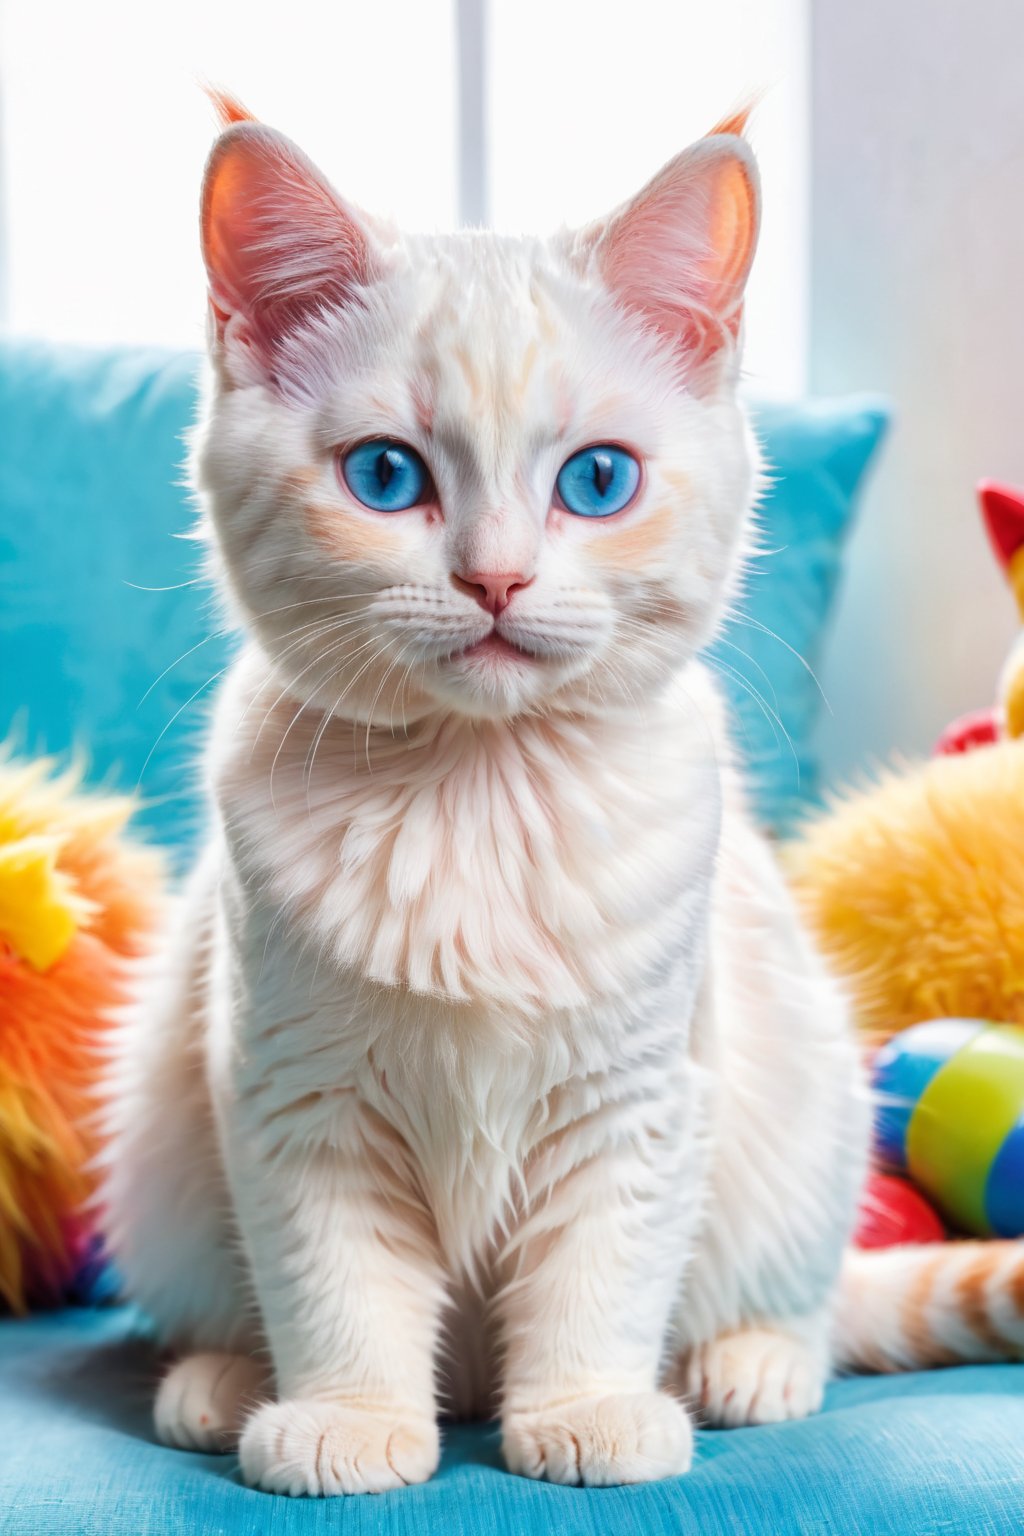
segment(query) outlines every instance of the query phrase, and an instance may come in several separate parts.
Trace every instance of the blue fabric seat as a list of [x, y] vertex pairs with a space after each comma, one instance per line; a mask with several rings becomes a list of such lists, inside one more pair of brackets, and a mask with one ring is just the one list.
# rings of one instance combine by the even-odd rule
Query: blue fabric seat
[[820, 1416], [792, 1425], [698, 1434], [696, 1464], [687, 1477], [637, 1487], [582, 1491], [529, 1482], [503, 1471], [494, 1427], [453, 1427], [447, 1431], [441, 1471], [428, 1485], [383, 1495], [331, 1500], [290, 1499], [252, 1491], [240, 1483], [235, 1459], [167, 1450], [154, 1442], [150, 1422], [152, 1389], [160, 1365], [130, 1309], [69, 1311], [0, 1324], [0, 1531], [9, 1536], [306, 1536], [329, 1531], [359, 1536], [728, 1536], [1007, 1536], [1024, 1530], [1024, 1366], [969, 1367], [889, 1378], [855, 1378], [833, 1385]]

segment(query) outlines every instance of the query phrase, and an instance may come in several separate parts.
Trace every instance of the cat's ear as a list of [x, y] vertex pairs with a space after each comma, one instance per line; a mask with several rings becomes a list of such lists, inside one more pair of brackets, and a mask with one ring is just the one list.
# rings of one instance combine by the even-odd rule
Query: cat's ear
[[703, 373], [739, 331], [745, 286], [756, 246], [759, 218], [759, 177], [751, 147], [737, 133], [718, 130], [669, 162], [641, 192], [607, 218], [579, 233], [574, 250], [596, 269], [617, 300], [640, 315], [676, 349], [687, 375]]
[[326, 308], [357, 301], [360, 290], [373, 280], [376, 252], [368, 220], [342, 201], [311, 162], [284, 136], [255, 121], [238, 121], [218, 138], [206, 166], [201, 203], [201, 240], [208, 278], [215, 348], [222, 349], [232, 375], [275, 381], [281, 363], [283, 342], [304, 322]]

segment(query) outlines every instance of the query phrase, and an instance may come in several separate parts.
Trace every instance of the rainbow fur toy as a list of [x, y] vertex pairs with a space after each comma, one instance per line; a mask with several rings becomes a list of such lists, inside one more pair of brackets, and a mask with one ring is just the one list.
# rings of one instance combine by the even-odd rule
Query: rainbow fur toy
[[0, 1300], [15, 1312], [88, 1288], [96, 1272], [98, 1239], [84, 1211], [92, 1189], [88, 1163], [94, 1149], [94, 1086], [101, 1060], [98, 1045], [110, 1010], [126, 999], [127, 962], [141, 952], [158, 914], [161, 867], [155, 853], [119, 839], [132, 810], [130, 801], [76, 794], [78, 775], [56, 774], [50, 761], [21, 764], [0, 756]]

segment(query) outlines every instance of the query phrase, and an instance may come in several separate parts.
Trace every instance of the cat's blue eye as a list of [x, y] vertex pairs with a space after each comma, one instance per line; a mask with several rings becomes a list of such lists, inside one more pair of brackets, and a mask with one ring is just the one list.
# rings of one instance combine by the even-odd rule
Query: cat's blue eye
[[611, 445], [597, 445], [581, 450], [568, 459], [559, 472], [556, 483], [559, 496], [567, 511], [581, 516], [597, 518], [610, 516], [626, 507], [634, 497], [640, 482], [641, 472], [639, 462], [627, 450]]
[[430, 483], [430, 478], [423, 460], [415, 450], [406, 444], [388, 439], [375, 439], [360, 444], [347, 452], [341, 464], [345, 482], [351, 492], [362, 504], [377, 511], [392, 512], [404, 510], [423, 501]]

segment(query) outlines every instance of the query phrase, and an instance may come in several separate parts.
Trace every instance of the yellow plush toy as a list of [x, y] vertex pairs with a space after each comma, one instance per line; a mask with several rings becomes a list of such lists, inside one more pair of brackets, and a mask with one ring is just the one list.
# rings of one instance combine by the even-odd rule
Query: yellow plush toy
[[[996, 708], [956, 721], [941, 738], [937, 758], [918, 766], [888, 772], [872, 787], [843, 795], [787, 851], [789, 871], [803, 910], [828, 959], [850, 986], [861, 1025], [882, 1035], [931, 1018], [954, 1016], [1024, 1023], [1024, 738], [1024, 637], [1004, 666]], [[990, 538], [1024, 615], [1024, 496], [986, 483], [978, 490]]]
[[956, 1016], [1024, 1023], [1024, 742], [1006, 741], [976, 751], [939, 757], [914, 769], [887, 774], [877, 785], [839, 800], [788, 851], [788, 869], [805, 913], [827, 957], [850, 986], [861, 1025], [884, 1035], [929, 1018]]

